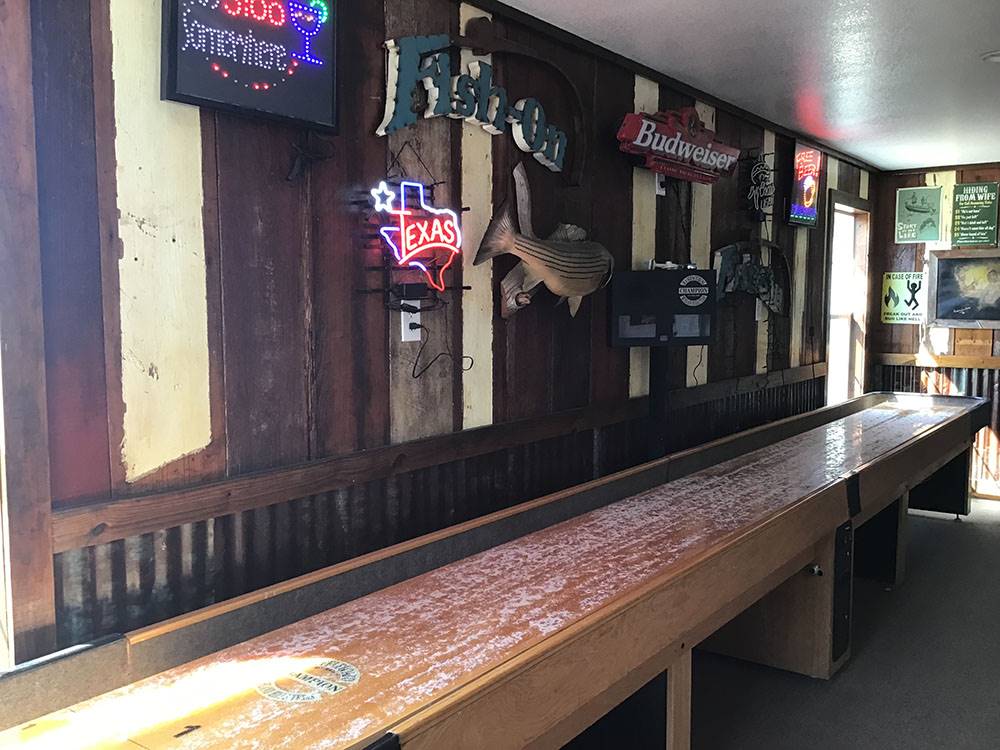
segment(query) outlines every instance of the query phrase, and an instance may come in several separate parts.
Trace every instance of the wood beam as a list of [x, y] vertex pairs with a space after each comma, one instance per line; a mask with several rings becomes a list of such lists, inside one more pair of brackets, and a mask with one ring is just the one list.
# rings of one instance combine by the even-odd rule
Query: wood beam
[[649, 410], [648, 399], [641, 399], [597, 405], [555, 414], [332, 457], [289, 468], [260, 472], [188, 488], [115, 499], [56, 510], [53, 521], [52, 543], [55, 553], [114, 541], [132, 536], [280, 503], [440, 464], [495, 452], [504, 448], [628, 421], [646, 416]]
[[51, 534], [51, 510], [41, 274], [29, 0], [0, 0], [0, 44], [5, 60], [0, 70], [0, 161], [5, 165], [0, 187], [0, 321], [0, 505], [0, 521], [5, 570], [0, 585], [6, 606], [4, 630], [11, 635], [12, 645], [0, 653], [0, 667], [39, 656], [55, 648], [55, 610]]

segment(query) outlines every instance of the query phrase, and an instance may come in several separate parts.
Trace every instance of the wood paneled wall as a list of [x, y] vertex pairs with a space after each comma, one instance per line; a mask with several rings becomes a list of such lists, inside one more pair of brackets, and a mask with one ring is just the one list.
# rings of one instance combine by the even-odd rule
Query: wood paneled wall
[[[450, 0], [392, 0], [340, 4], [341, 92], [340, 135], [322, 136], [299, 127], [251, 119], [159, 101], [154, 67], [116, 76], [116, 64], [158, 53], [153, 0], [92, 0], [88, 3], [31, 0], [46, 383], [41, 386], [48, 413], [51, 505], [58, 529], [71, 518], [92, 518], [94, 545], [56, 549], [54, 594], [60, 644], [138, 626], [631, 465], [658, 453], [822, 405], [822, 378], [721, 400], [690, 413], [672, 414], [666, 393], [692, 384], [685, 350], [656, 350], [646, 359], [607, 346], [607, 289], [587, 298], [575, 320], [547, 291], [506, 323], [499, 318], [496, 286], [516, 260], [505, 256], [474, 277], [469, 305], [454, 294], [445, 310], [424, 315], [429, 338], [425, 359], [450, 350], [420, 381], [409, 376], [420, 345], [399, 343], [399, 320], [371, 290], [382, 286], [379, 252], [358, 238], [365, 228], [352, 203], [399, 161], [410, 176], [437, 182], [437, 201], [467, 208], [465, 217], [484, 227], [493, 208], [512, 196], [511, 169], [524, 160], [534, 197], [533, 228], [543, 237], [563, 222], [581, 225], [627, 269], [640, 257], [687, 262], [734, 241], [761, 237], [762, 227], [749, 219], [743, 183], [736, 177], [706, 188], [669, 180], [665, 196], [636, 196], [633, 164], [618, 151], [615, 134], [624, 114], [634, 110], [639, 68], [486, 1], [500, 33], [531, 48], [570, 77], [582, 97], [585, 132], [570, 135], [590, 142], [583, 182], [572, 187], [518, 150], [508, 134], [469, 145], [461, 121], [424, 121], [385, 140], [373, 135], [383, 109], [386, 37], [456, 31], [479, 10]], [[696, 104], [714, 113], [719, 138], [750, 151], [774, 142], [777, 217], [768, 225], [798, 281], [797, 316], [758, 324], [754, 300], [733, 294], [722, 305], [716, 338], [697, 364], [701, 385], [756, 374], [763, 359], [772, 373], [824, 361], [826, 231], [791, 228], [781, 216], [790, 192], [794, 138], [714, 100], [701, 102], [685, 87], [639, 79], [661, 110]], [[473, 382], [489, 389], [493, 425], [553, 418], [573, 409], [598, 410], [606, 417], [555, 436], [517, 441], [456, 459], [445, 441], [439, 461], [412, 471], [405, 467], [319, 493], [233, 496], [225, 513], [139, 534], [109, 534], [99, 518], [109, 506], [126, 515], [133, 499], [171, 498], [171, 491], [239, 480], [249, 473], [278, 471], [490, 422], [490, 409], [466, 409]], [[146, 261], [133, 238], [149, 232], [162, 252], [189, 251], [204, 260], [205, 313], [158, 316], [128, 308], [137, 283], [145, 300], [171, 292], [129, 265]], [[149, 122], [142, 149], [179, 141], [195, 149], [200, 170], [158, 184], [147, 215], [133, 215], [134, 195], [121, 192], [147, 163], [123, 123]], [[575, 112], [564, 80], [545, 65], [497, 53], [496, 77], [513, 95], [538, 97], [551, 121], [569, 127]], [[186, 429], [158, 389], [188, 364], [208, 391], [205, 408], [185, 402], [211, 429], [206, 439]], [[463, 342], [483, 327], [482, 300], [492, 300], [491, 347], [479, 345], [472, 375], [462, 374]], [[135, 335], [152, 351], [168, 342], [193, 353], [206, 344], [207, 356], [148, 362], [129, 343]], [[196, 448], [156, 462], [168, 440], [144, 447], [142, 438], [164, 430]], [[655, 419], [636, 418], [629, 385], [648, 381]], [[837, 185], [857, 195], [868, 174], [842, 160]], [[463, 185], [473, 155], [492, 167], [491, 184]], [[173, 219], [201, 228], [192, 246], [178, 248]], [[154, 459], [151, 469], [136, 471], [123, 455], [132, 445]], [[144, 431], [129, 426], [129, 409], [156, 417]], [[634, 236], [653, 246], [634, 248]]]
[[937, 184], [945, 185], [943, 200], [946, 229], [950, 227], [952, 195], [950, 186], [964, 183], [1000, 181], [1000, 163], [887, 175], [880, 178], [875, 234], [870, 260], [869, 388], [876, 389], [988, 397], [993, 401], [994, 417], [991, 426], [978, 435], [973, 454], [973, 488], [984, 496], [1000, 497], [1000, 441], [997, 436], [1000, 429], [1000, 335], [993, 330], [947, 329], [919, 325], [883, 325], [880, 321], [880, 302], [883, 274], [888, 272], [925, 270], [929, 250], [950, 248], [950, 234], [946, 232], [944, 240], [929, 247], [923, 244], [896, 245], [894, 241], [895, 199], [898, 188]]
[[[899, 188], [938, 184], [950, 185], [977, 182], [1000, 181], [1000, 163], [920, 172], [886, 175], [879, 181], [875, 238], [871, 252], [869, 297], [870, 303], [870, 352], [877, 354], [899, 354], [935, 356], [951, 356], [1000, 357], [1000, 339], [991, 331], [933, 329], [925, 326], [881, 324], [879, 298], [881, 294], [883, 274], [888, 272], [925, 270], [928, 249], [925, 244], [910, 244], [898, 245], [894, 244], [895, 200]], [[943, 192], [943, 211], [949, 227], [953, 193], [947, 186]], [[933, 250], [950, 248], [950, 232], [941, 243], [934, 243]], [[984, 363], [983, 366], [1000, 366], [1000, 358], [994, 363]]]

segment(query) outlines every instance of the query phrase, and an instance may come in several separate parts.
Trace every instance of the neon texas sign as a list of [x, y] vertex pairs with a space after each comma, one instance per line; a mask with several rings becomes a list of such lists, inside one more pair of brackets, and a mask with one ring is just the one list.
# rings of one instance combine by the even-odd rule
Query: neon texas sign
[[[426, 201], [426, 187], [421, 183], [405, 181], [400, 184], [397, 193], [384, 181], [371, 191], [377, 213], [394, 217], [394, 223], [381, 228], [380, 233], [392, 251], [398, 265], [422, 271], [432, 288], [445, 292], [444, 274], [461, 252], [462, 236], [457, 213], [451, 210], [434, 208]], [[411, 196], [417, 199], [411, 202]]]
[[511, 105], [505, 88], [493, 84], [493, 66], [481, 61], [470, 62], [467, 73], [452, 77], [451, 72], [450, 37], [445, 35], [400, 38], [384, 42], [388, 52], [386, 106], [384, 121], [375, 132], [381, 137], [416, 123], [418, 118], [411, 108], [411, 92], [421, 83], [427, 92], [427, 106], [423, 114], [424, 118], [449, 117], [477, 125], [493, 135], [505, 133], [510, 125], [516, 145], [552, 171], [561, 172], [565, 163], [568, 139], [564, 131], [548, 123], [542, 106], [535, 98], [521, 98]]

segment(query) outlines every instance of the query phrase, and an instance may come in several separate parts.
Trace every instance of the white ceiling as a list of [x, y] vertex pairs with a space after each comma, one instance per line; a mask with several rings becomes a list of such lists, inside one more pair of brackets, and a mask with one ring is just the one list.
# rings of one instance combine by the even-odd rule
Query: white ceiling
[[1000, 0], [620, 0], [506, 0], [510, 5], [767, 119], [830, 144], [883, 170], [1000, 161], [1000, 64], [982, 62], [981, 54], [1000, 49]]

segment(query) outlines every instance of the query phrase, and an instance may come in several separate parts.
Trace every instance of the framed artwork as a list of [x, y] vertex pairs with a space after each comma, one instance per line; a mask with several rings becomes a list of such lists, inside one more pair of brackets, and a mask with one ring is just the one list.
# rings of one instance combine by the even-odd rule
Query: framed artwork
[[895, 244], [905, 244], [935, 242], [941, 241], [942, 211], [942, 187], [922, 187], [902, 188], [897, 191], [895, 219]]
[[162, 67], [162, 98], [207, 107], [302, 123], [329, 131], [336, 130], [337, 100], [336, 69], [337, 9], [335, 0], [163, 0]]
[[930, 325], [942, 327], [1000, 329], [1000, 250], [982, 251], [960, 250], [930, 252], [930, 267], [928, 297], [930, 307], [928, 321]]

